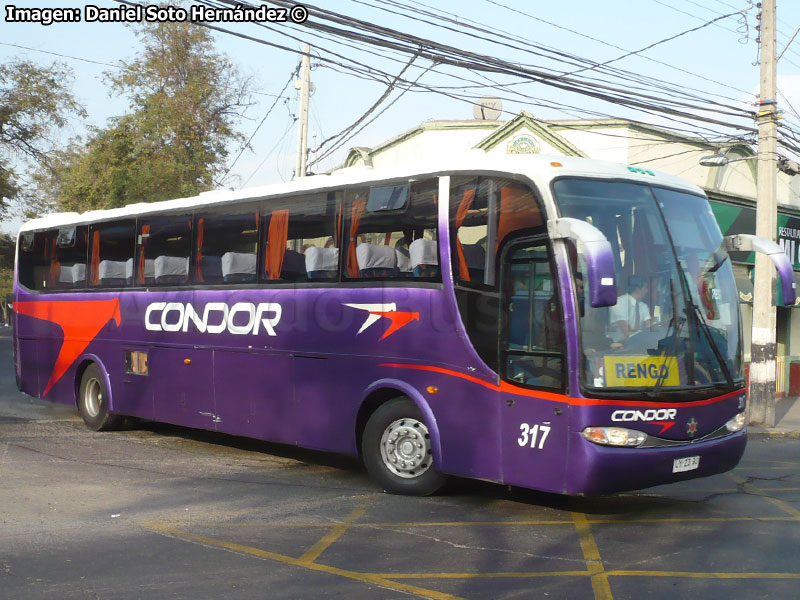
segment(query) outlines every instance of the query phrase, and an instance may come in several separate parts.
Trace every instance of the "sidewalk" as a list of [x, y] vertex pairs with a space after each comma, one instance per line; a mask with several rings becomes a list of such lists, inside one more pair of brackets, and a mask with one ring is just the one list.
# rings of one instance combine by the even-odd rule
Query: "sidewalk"
[[796, 439], [800, 439], [800, 397], [791, 397], [776, 400], [776, 423], [775, 427], [771, 427], [748, 425], [748, 435], [763, 435], [773, 437], [783, 437]]

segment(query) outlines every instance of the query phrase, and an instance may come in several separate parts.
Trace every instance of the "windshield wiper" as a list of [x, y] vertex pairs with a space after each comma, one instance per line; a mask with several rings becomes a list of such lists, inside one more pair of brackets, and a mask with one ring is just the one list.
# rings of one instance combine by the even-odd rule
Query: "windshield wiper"
[[727, 384], [732, 388], [734, 384], [732, 375], [726, 361], [723, 356], [711, 333], [710, 328], [706, 322], [698, 306], [689, 298], [689, 306], [694, 314], [695, 320], [703, 333], [709, 346], [714, 354], [721, 368], [726, 379]]
[[[664, 339], [668, 339], [670, 330], [674, 327], [675, 331], [673, 339], [671, 340], [669, 349], [665, 348], [665, 352], [661, 356], [664, 360], [665, 366], [670, 356], [674, 358], [677, 351], [677, 347], [680, 337], [680, 333], [687, 318], [679, 316], [676, 302], [676, 298], [673, 279], [670, 276], [670, 292], [672, 308], [672, 316], [665, 334]], [[653, 397], [657, 396], [663, 386], [668, 370], [663, 368], [659, 370], [659, 375], [655, 384], [651, 390], [646, 393], [647, 397]]]

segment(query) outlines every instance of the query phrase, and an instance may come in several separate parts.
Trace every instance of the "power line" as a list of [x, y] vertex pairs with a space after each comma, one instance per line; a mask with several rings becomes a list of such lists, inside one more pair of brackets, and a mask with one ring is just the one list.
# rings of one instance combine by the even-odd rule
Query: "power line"
[[[119, 64], [107, 63], [90, 59], [55, 52], [36, 48], [29, 47], [17, 44], [4, 42], [0, 42], [1, 45], [18, 48], [24, 50], [37, 52], [77, 61], [115, 68], [120, 70], [133, 71], [131, 68], [123, 64]], [[253, 94], [262, 96], [282, 98], [283, 96], [278, 95], [254, 91]], [[290, 99], [288, 96], [283, 98]]]
[[[549, 25], [556, 28], [624, 52], [628, 51], [627, 49], [600, 39], [546, 20], [493, 0], [484, 0], [484, 1], [503, 8], [539, 22]], [[707, 77], [670, 64], [651, 57], [641, 56], [644, 59], [667, 67], [682, 73], [690, 75], [716, 84], [738, 92], [754, 96], [751, 92], [734, 87]]]
[[[358, 129], [354, 131], [346, 138], [342, 137], [336, 145], [328, 150], [325, 154], [316, 158], [312, 164], [315, 164], [326, 158], [354, 137], [378, 118], [384, 113], [403, 96], [410, 87], [404, 90], [377, 114]], [[365, 118], [370, 113], [372, 109], [370, 109], [349, 129], [351, 129]], [[428, 71], [423, 71], [417, 78], [416, 82]]]
[[[536, 69], [531, 69], [493, 57], [483, 55], [364, 22], [347, 18], [334, 12], [307, 5], [313, 16], [327, 19], [338, 24], [347, 24], [374, 34], [382, 34], [391, 39], [367, 36], [313, 21], [306, 21], [305, 26], [352, 38], [367, 39], [380, 46], [398, 48], [411, 52], [410, 44], [424, 48], [421, 55], [430, 60], [453, 66], [479, 71], [516, 76], [565, 91], [572, 92], [636, 109], [648, 109], [674, 116], [683, 116], [719, 125], [741, 127], [719, 120], [687, 113], [682, 109], [693, 108], [697, 105], [600, 84], [589, 85], [581, 80], [552, 74]], [[709, 102], [718, 108], [702, 109], [706, 112], [753, 119], [754, 112]], [[276, 0], [276, 4], [283, 5], [285, 0]]]
[[250, 143], [259, 130], [273, 110], [282, 96], [283, 93], [299, 72], [299, 65], [298, 65], [287, 81], [283, 88], [270, 107], [267, 111], [264, 116], [247, 141], [242, 147], [239, 153], [223, 175], [222, 180], [226, 178], [228, 174], [233, 168], [246, 149], [249, 147]]
[[[342, 29], [314, 21], [304, 25], [314, 30], [395, 51], [410, 53], [415, 51], [411, 44], [423, 48], [423, 58], [458, 68], [464, 68], [483, 75], [490, 73], [512, 76], [590, 97], [596, 98], [648, 114], [662, 116], [666, 115], [675, 119], [733, 128], [752, 134], [754, 128], [706, 116], [702, 113], [714, 113], [752, 119], [753, 111], [726, 107], [700, 110], [701, 114], [687, 112], [688, 107], [697, 110], [697, 104], [688, 104], [649, 94], [636, 93], [606, 85], [601, 86], [601, 92], [596, 92], [597, 87], [579, 79], [568, 79], [536, 69], [531, 69], [493, 57], [465, 51], [450, 46], [345, 17], [336, 13], [312, 7], [315, 17], [346, 25], [356, 30]], [[390, 76], [384, 71], [359, 64], [346, 56], [325, 50], [331, 55], [342, 59], [345, 63], [321, 56], [320, 61], [339, 66], [366, 77], [382, 80]], [[208, 24], [200, 24], [214, 29], [298, 54], [299, 52], [292, 48]], [[449, 97], [466, 101], [465, 97], [411, 81], [403, 80], [410, 88], [415, 87]]]
[[268, 159], [286, 137], [286, 136], [291, 129], [294, 123], [292, 121], [287, 127], [282, 135], [261, 162], [240, 187], [245, 187], [250, 181], [253, 177], [261, 168]]
[[[327, 138], [320, 143], [315, 150], [315, 153], [319, 151], [330, 141], [338, 137], [346, 135], [356, 127], [374, 111], [392, 92], [396, 84], [401, 78], [406, 71], [416, 59], [418, 55], [414, 54], [401, 71], [387, 87], [383, 93], [369, 109], [358, 119], [348, 127], [336, 134]], [[324, 155], [314, 160], [317, 162], [326, 156]]]
[[[528, 40], [499, 29], [489, 27], [461, 17], [442, 17], [432, 12], [411, 7], [397, 0], [381, 0], [381, 5], [372, 5], [362, 0], [351, 0], [351, 1], [420, 22], [418, 18], [386, 8], [383, 4], [399, 7], [425, 16], [438, 19], [456, 26], [494, 35], [501, 39], [508, 40], [514, 42], [512, 46], [484, 37], [479, 38], [487, 41], [531, 53], [537, 56], [563, 61], [567, 59], [577, 66], [597, 67], [598, 63], [593, 60], [583, 58], [538, 44], [533, 44]], [[699, 99], [699, 97], [687, 94], [683, 89], [678, 89], [662, 82], [639, 74], [614, 68], [599, 68], [600, 71], [627, 81], [635, 81], [645, 83], [659, 89], [688, 98]], [[474, 38], [474, 34], [430, 21], [421, 20], [425, 23]], [[551, 23], [491, 0], [486, 0], [494, 4], [548, 24]], [[564, 70], [554, 70], [554, 74], [564, 75]], [[626, 50], [610, 44], [605, 44], [626, 52]], [[453, 15], [445, 11], [436, 10], [446, 15]], [[419, 2], [413, 2], [421, 6], [427, 6]], [[553, 55], [547, 57], [542, 51]], [[525, 49], [534, 48], [536, 52]], [[660, 63], [673, 68], [666, 63]], [[585, 68], [576, 71], [589, 70]], [[590, 37], [589, 39], [600, 41]]]
[[[638, 50], [629, 52], [616, 58], [600, 63], [595, 67], [591, 67], [591, 69], [608, 65], [608, 64], [622, 60], [628, 57], [642, 53], [655, 47], [696, 31], [700, 30], [713, 24], [719, 21], [741, 13], [741, 11], [727, 14], [718, 17], [699, 26], [679, 33], [651, 44]], [[573, 75], [582, 71], [573, 71], [564, 75]]]
[[[696, 104], [679, 103], [667, 98], [656, 98], [643, 94], [631, 94], [630, 90], [619, 90], [615, 88], [610, 88], [616, 96], [601, 95], [585, 89], [578, 89], [578, 86], [586, 86], [579, 81], [575, 82], [569, 81], [577, 85], [561, 87], [565, 90], [578, 93], [589, 96], [597, 97], [639, 110], [644, 110], [647, 112], [648, 107], [658, 112], [666, 112], [675, 116], [682, 114], [687, 118], [716, 123], [720, 125], [738, 127], [730, 123], [721, 122], [718, 120], [710, 120], [706, 117], [689, 113], [681, 113], [671, 109], [647, 103], [647, 99], [654, 99], [663, 103], [686, 107], [694, 108]], [[321, 16], [337, 22], [342, 22], [369, 31], [373, 31], [395, 33], [404, 41], [410, 40], [414, 43], [424, 43], [428, 47], [432, 46], [438, 50], [443, 45], [427, 40], [422, 40], [413, 36], [409, 36], [393, 30], [387, 30], [361, 21], [350, 19], [329, 11], [325, 11], [312, 7]], [[317, 25], [314, 29], [321, 30], [351, 39], [360, 40], [365, 40], [384, 48], [390, 48], [410, 52], [410, 48], [407, 45], [389, 42], [373, 36], [367, 36], [349, 31], [335, 28], [328, 26], [321, 26]], [[452, 59], [443, 61], [451, 65], [492, 72], [504, 72], [503, 68], [492, 68], [480, 63], [472, 64], [466, 62], [462, 60], [458, 61]], [[739, 109], [731, 113], [727, 114], [752, 117], [752, 111], [746, 111]], [[488, 60], [501, 63], [503, 65], [509, 65], [512, 72], [507, 74], [514, 74], [513, 69], [517, 66], [510, 63], [503, 63], [497, 59], [490, 57], [482, 57]], [[533, 81], [548, 83], [548, 82], [533, 78], [527, 73], [523, 73], [523, 77], [527, 76], [527, 78]], [[433, 54], [427, 57], [432, 60], [441, 60], [441, 54]], [[631, 95], [640, 97], [644, 100], [639, 102], [629, 100]], [[335, 53], [331, 53], [347, 61], [352, 60]], [[370, 72], [378, 72], [385, 76], [386, 73], [370, 68]], [[541, 73], [546, 77], [555, 78], [551, 74]], [[245, 36], [234, 32], [234, 34], [253, 39], [252, 36]], [[278, 47], [276, 44], [261, 40], [265, 43]], [[447, 51], [452, 51], [452, 47], [444, 46]], [[534, 75], [540, 74], [537, 70]], [[710, 111], [712, 112], [723, 112], [725, 111]], [[556, 83], [554, 87], [560, 87]], [[306, 26], [310, 26], [307, 21]], [[283, 31], [281, 34], [286, 35]], [[293, 38], [290, 34], [288, 37]], [[475, 55], [479, 57], [482, 55]]]

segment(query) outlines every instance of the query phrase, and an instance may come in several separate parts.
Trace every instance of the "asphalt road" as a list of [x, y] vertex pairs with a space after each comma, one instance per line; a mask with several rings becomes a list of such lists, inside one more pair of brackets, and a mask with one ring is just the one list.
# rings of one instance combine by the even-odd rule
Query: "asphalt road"
[[752, 438], [742, 464], [732, 474], [598, 499], [571, 499], [477, 482], [458, 482], [448, 493], [427, 499], [385, 495], [370, 482], [358, 461], [244, 439], [149, 423], [117, 433], [93, 433], [84, 427], [74, 409], [27, 398], [16, 391], [11, 363], [9, 329], [0, 330], [0, 599], [199, 599], [238, 598], [299, 599], [315, 598], [550, 599], [800, 598], [800, 440]]

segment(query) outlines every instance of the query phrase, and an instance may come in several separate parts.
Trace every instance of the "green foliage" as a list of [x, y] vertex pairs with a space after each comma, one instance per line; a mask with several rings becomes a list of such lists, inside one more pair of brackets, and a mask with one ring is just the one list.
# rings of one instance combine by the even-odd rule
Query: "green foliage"
[[212, 188], [216, 179], [223, 175], [229, 144], [244, 141], [243, 136], [235, 130], [234, 122], [249, 104], [249, 81], [241, 78], [233, 64], [214, 50], [213, 41], [207, 29], [188, 23], [144, 23], [137, 33], [142, 41], [143, 49], [139, 57], [131, 63], [122, 63], [123, 70], [106, 75], [113, 94], [128, 97], [132, 112], [111, 120], [109, 127], [93, 131], [86, 146], [73, 145], [61, 154], [54, 175], [38, 179], [39, 189], [59, 204], [62, 209], [82, 211], [94, 208], [113, 208], [136, 202], [149, 202], [193, 195]]
[[11, 163], [16, 159], [25, 164], [36, 164], [43, 168], [50, 166], [51, 150], [55, 145], [53, 134], [60, 128], [64, 126], [71, 115], [85, 115], [84, 111], [69, 91], [71, 72], [66, 66], [55, 63], [48, 67], [42, 67], [25, 60], [17, 60], [0, 65], [0, 218], [7, 210], [9, 201], [18, 197], [21, 190], [19, 176]]
[[15, 240], [11, 236], [4, 234], [0, 234], [0, 303], [4, 302], [6, 297], [12, 293], [13, 287], [13, 277], [15, 244]]

